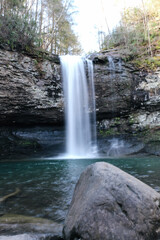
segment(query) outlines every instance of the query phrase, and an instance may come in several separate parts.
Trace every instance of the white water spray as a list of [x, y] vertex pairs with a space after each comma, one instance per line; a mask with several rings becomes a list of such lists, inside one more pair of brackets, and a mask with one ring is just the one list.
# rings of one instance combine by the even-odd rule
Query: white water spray
[[[89, 157], [93, 156], [94, 150], [96, 145], [95, 108], [94, 84], [93, 81], [93, 66], [91, 60], [86, 60], [80, 57], [76, 56], [64, 56], [60, 57], [62, 69], [63, 83], [65, 102], [65, 107], [66, 129], [66, 153], [67, 157], [75, 158], [82, 157]], [[85, 73], [87, 68], [87, 74]]]

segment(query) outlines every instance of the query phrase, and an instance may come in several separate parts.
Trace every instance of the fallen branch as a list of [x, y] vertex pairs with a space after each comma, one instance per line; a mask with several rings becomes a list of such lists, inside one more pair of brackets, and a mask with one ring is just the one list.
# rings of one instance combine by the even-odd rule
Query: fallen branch
[[5, 197], [0, 198], [0, 203], [4, 202], [9, 198], [17, 195], [20, 191], [20, 189], [18, 188], [16, 188], [16, 191], [7, 195], [3, 196]]

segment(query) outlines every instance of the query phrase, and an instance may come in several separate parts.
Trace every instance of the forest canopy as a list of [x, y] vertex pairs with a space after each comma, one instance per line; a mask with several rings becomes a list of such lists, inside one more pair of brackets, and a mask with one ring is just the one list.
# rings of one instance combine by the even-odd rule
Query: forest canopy
[[6, 45], [10, 47], [10, 49], [23, 50], [29, 51], [33, 48], [38, 47], [56, 54], [76, 54], [80, 53], [81, 49], [79, 44], [78, 39], [72, 29], [72, 14], [74, 13], [74, 9], [72, 5], [72, 0], [7, 0], [0, 0], [0, 45], [1, 47]]

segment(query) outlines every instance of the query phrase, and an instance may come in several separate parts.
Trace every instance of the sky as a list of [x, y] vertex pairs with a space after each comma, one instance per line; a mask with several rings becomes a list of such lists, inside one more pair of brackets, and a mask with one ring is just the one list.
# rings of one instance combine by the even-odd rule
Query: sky
[[126, 7], [130, 7], [135, 6], [141, 3], [141, 0], [74, 0], [74, 5], [78, 11], [74, 16], [74, 21], [75, 23], [74, 30], [79, 37], [79, 41], [85, 53], [97, 51], [99, 50], [98, 37], [98, 31], [102, 31], [106, 33], [108, 32], [108, 26], [110, 31], [117, 25], [120, 20], [122, 10]]

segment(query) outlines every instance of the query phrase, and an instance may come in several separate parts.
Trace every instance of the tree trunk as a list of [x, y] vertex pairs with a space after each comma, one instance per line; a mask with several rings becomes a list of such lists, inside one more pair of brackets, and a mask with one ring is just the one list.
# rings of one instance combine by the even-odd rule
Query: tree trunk
[[144, 0], [141, 0], [142, 2], [144, 14], [144, 29], [146, 36], [147, 34], [148, 44], [148, 52], [150, 53], [151, 57], [153, 56], [151, 44], [150, 33], [149, 26], [148, 21], [149, 23], [148, 19], [145, 7]]
[[41, 4], [40, 17], [40, 22], [39, 31], [41, 37], [42, 28], [43, 16], [43, 5], [42, 0], [41, 0]]
[[39, 0], [36, 0], [36, 4], [35, 17], [35, 22], [37, 23], [38, 10], [38, 6]]

